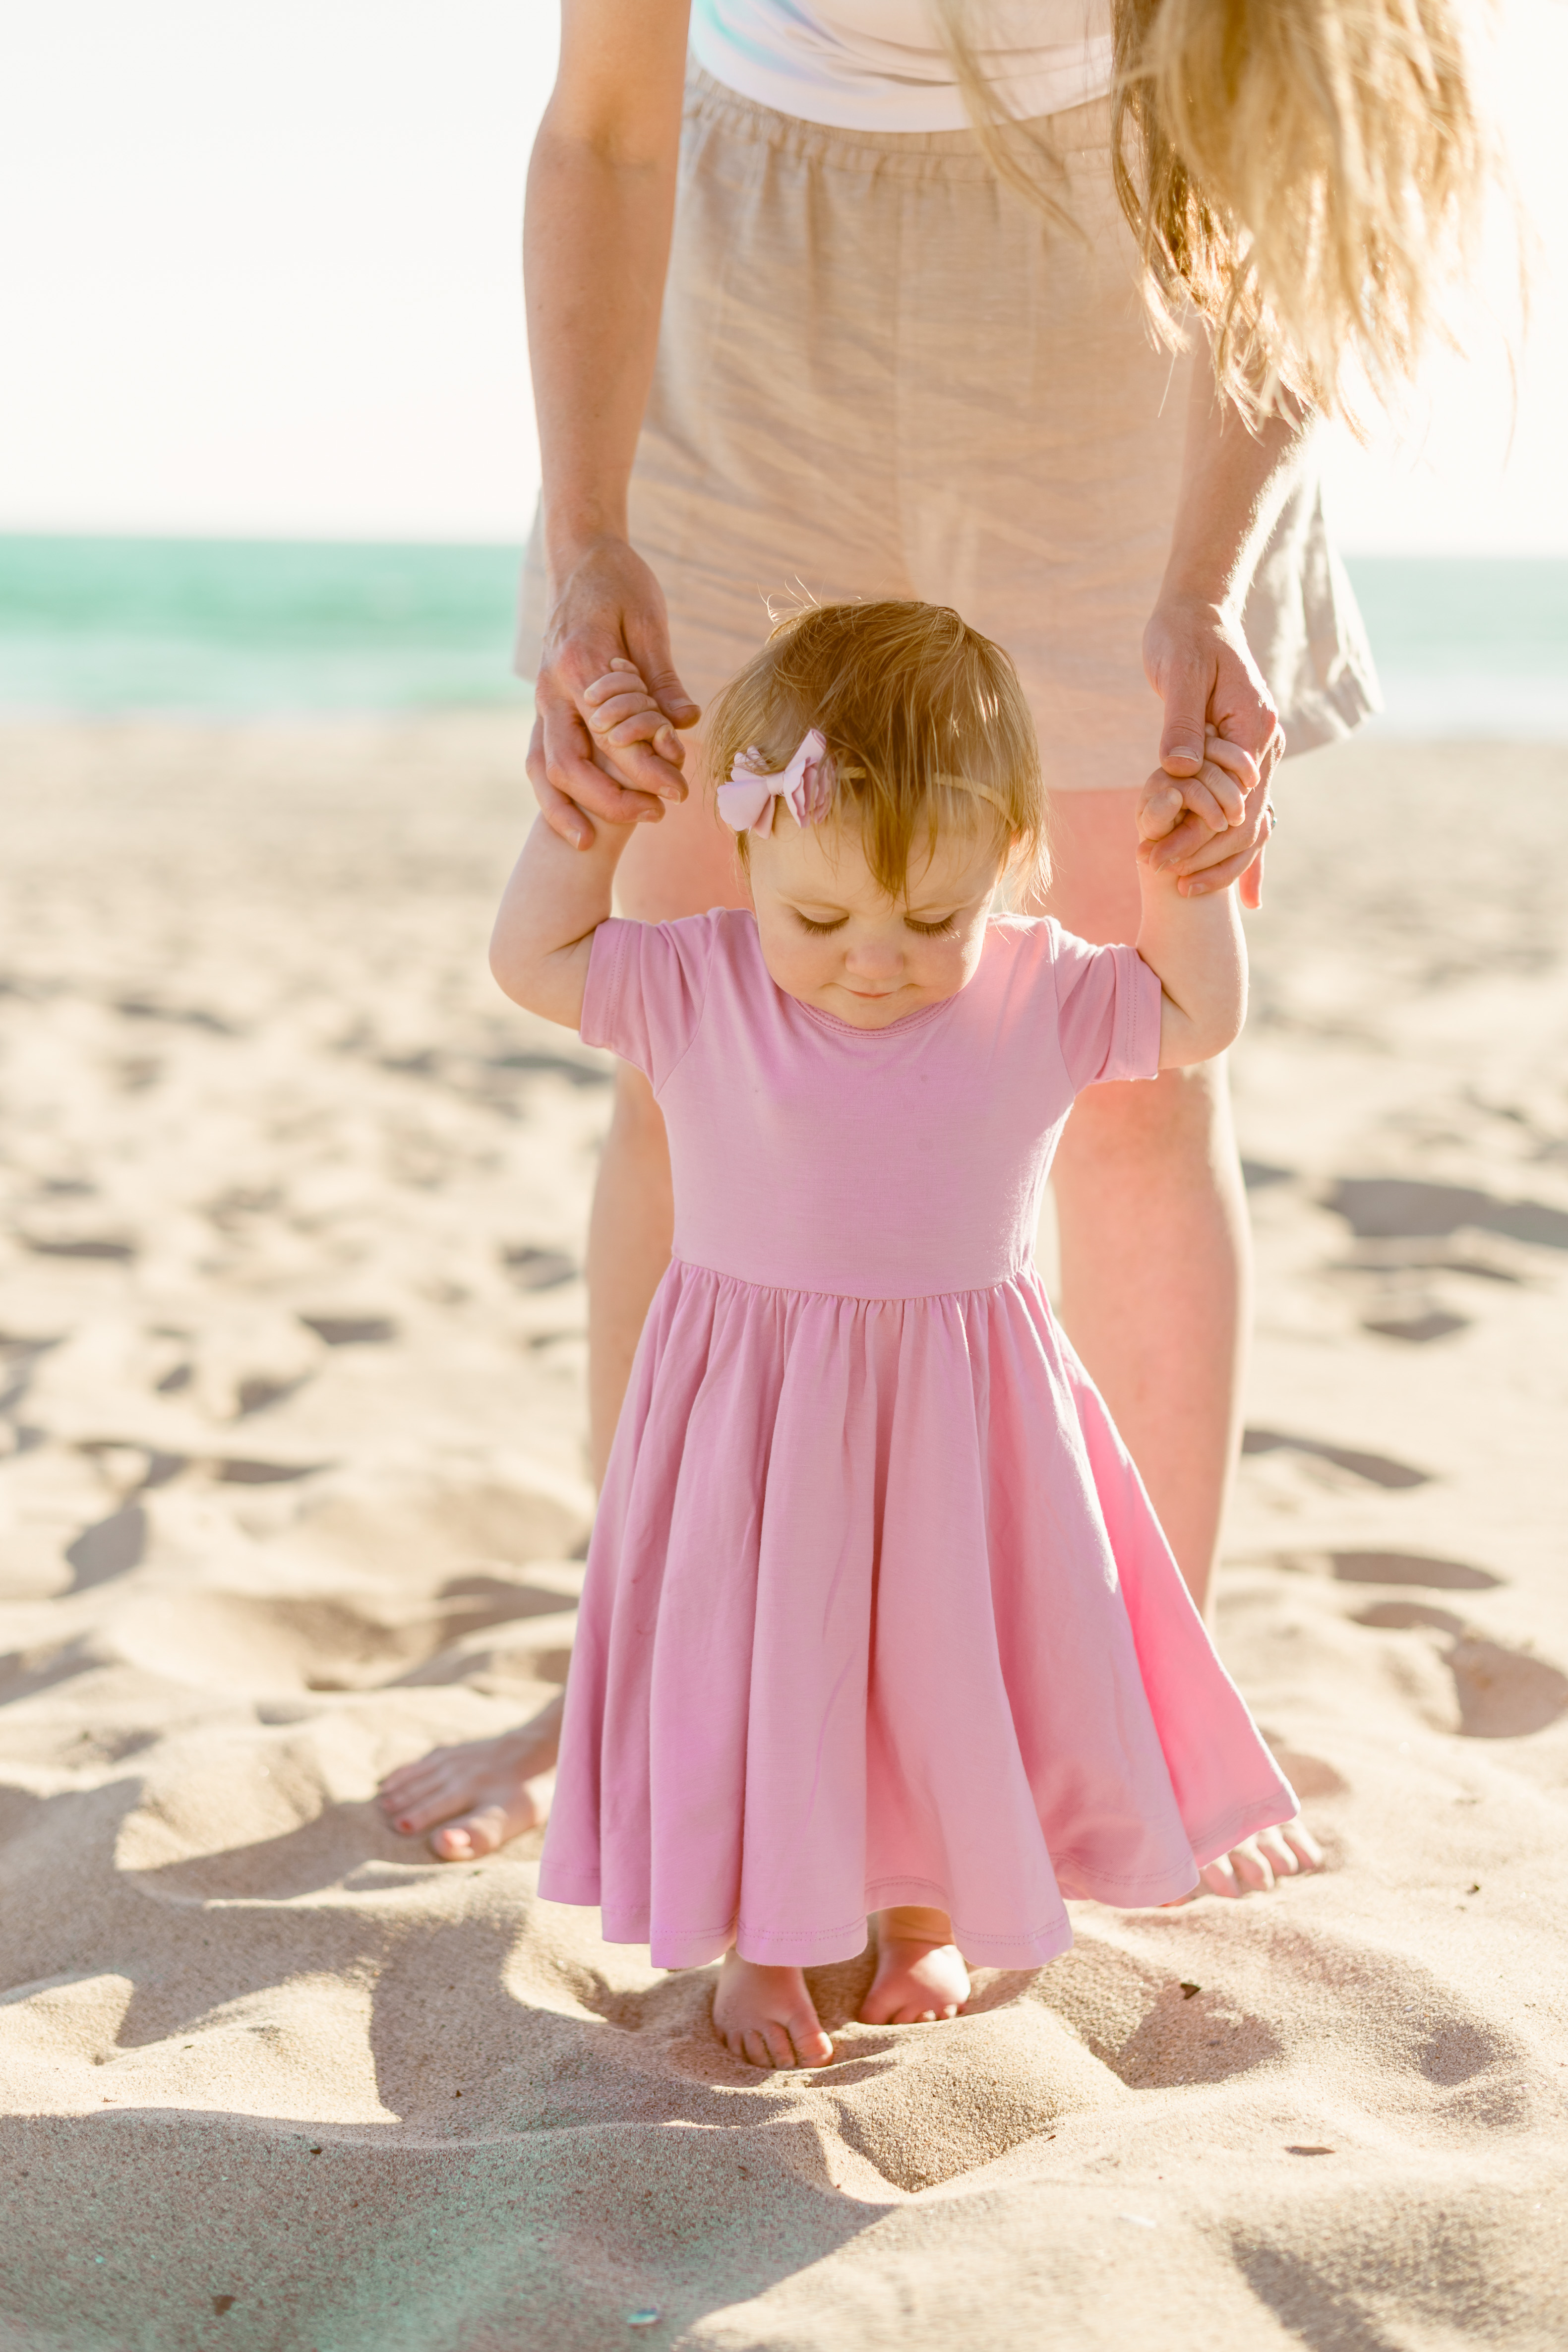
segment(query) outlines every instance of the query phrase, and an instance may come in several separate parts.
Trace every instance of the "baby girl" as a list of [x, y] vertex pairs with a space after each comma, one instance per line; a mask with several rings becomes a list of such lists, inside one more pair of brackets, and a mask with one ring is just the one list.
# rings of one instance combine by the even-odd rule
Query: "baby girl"
[[[625, 837], [605, 826], [582, 853], [536, 822], [505, 889], [491, 965], [508, 995], [646, 1071], [668, 1124], [675, 1195], [674, 1256], [644, 1328], [590, 1551], [540, 1892], [600, 1908], [606, 1938], [646, 1944], [665, 1969], [718, 1962], [714, 2026], [736, 2057], [763, 2067], [831, 2061], [804, 1970], [878, 1948], [864, 2020], [905, 2024], [953, 2016], [969, 1996], [968, 1967], [1037, 1968], [1071, 1944], [1064, 1896], [1142, 1907], [1186, 1896], [1204, 1864], [1297, 1806], [1217, 1658], [1108, 1412], [1056, 1325], [1031, 1256], [1043, 1183], [1076, 1093], [1215, 1056], [1242, 1027], [1247, 973], [1234, 888], [1190, 897], [1144, 863], [1138, 945], [1099, 947], [997, 907], [1040, 879], [1047, 814], [1033, 725], [1008, 657], [947, 609], [893, 602], [813, 608], [779, 629], [710, 710], [705, 751], [749, 880], [751, 908], [655, 926], [614, 919], [611, 888]], [[592, 691], [603, 724], [656, 724], [635, 669], [620, 665]], [[1184, 792], [1217, 825], [1231, 783], [1215, 769]], [[1145, 799], [1145, 844], [1177, 821], [1182, 791]]]

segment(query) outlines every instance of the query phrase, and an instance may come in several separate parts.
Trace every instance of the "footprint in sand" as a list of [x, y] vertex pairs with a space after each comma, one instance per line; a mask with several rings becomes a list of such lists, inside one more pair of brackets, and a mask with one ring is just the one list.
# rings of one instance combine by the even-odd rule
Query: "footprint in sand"
[[1568, 1213], [1531, 1200], [1507, 1202], [1479, 1189], [1399, 1178], [1346, 1178], [1333, 1184], [1323, 1203], [1344, 1218], [1357, 1240], [1404, 1238], [1445, 1238], [1466, 1229], [1493, 1233], [1532, 1245], [1568, 1251]]
[[549, 1582], [511, 1583], [487, 1575], [477, 1591], [447, 1587], [447, 1598], [395, 1614], [378, 1612], [355, 1595], [268, 1596], [221, 1591], [145, 1593], [127, 1601], [110, 1622], [109, 1634], [116, 1656], [195, 1688], [281, 1697], [304, 1693], [368, 1692], [407, 1686], [563, 1682], [571, 1639], [574, 1571], [565, 1564]]
[[1431, 1482], [1434, 1474], [1384, 1455], [1264, 1427], [1248, 1427], [1244, 1431], [1241, 1452], [1245, 1457], [1287, 1451], [1323, 1463], [1356, 1479], [1389, 1490], [1410, 1489]]
[[1352, 1622], [1371, 1629], [1410, 1632], [1426, 1629], [1448, 1637], [1448, 1646], [1439, 1654], [1452, 1678], [1460, 1734], [1471, 1738], [1507, 1738], [1521, 1737], [1544, 1729], [1568, 1710], [1568, 1675], [1527, 1651], [1516, 1650], [1479, 1633], [1452, 1612], [1415, 1601], [1389, 1600], [1374, 1603], [1356, 1614]]
[[1496, 1588], [1504, 1580], [1495, 1574], [1474, 1564], [1421, 1553], [1384, 1550], [1335, 1551], [1327, 1555], [1333, 1577], [1339, 1580], [1363, 1584], [1410, 1585], [1446, 1590], [1479, 1590]]
[[557, 1287], [576, 1279], [579, 1268], [572, 1258], [561, 1251], [529, 1245], [504, 1248], [501, 1253], [501, 1262], [511, 1280], [523, 1289], [536, 1291]]
[[[1505, 1201], [1482, 1190], [1416, 1180], [1381, 1177], [1340, 1179], [1324, 1196], [1324, 1205], [1343, 1217], [1354, 1238], [1358, 1255], [1340, 1271], [1371, 1279], [1384, 1296], [1362, 1318], [1363, 1329], [1405, 1344], [1428, 1345], [1469, 1328], [1472, 1318], [1432, 1296], [1427, 1277], [1436, 1273], [1467, 1276], [1495, 1284], [1516, 1284], [1530, 1277], [1523, 1265], [1510, 1261], [1509, 1245], [1568, 1250], [1568, 1213], [1532, 1200]], [[1475, 1245], [1481, 1235], [1498, 1235], [1505, 1246], [1500, 1250]], [[1468, 1246], [1456, 1237], [1469, 1236]]]
[[398, 1338], [398, 1326], [393, 1318], [382, 1315], [300, 1315], [300, 1321], [329, 1348], [366, 1345], [381, 1346], [393, 1343]]
[[[1030, 1996], [1067, 2023], [1086, 2047], [1124, 2086], [1134, 2091], [1157, 2090], [1190, 2083], [1223, 2081], [1278, 2060], [1281, 2045], [1273, 2029], [1258, 2013], [1210, 1986], [1181, 1983], [1172, 1964], [1100, 1937], [1081, 1924], [1075, 1947], [1034, 1980]], [[1002, 1997], [1028, 1979], [999, 1979], [995, 1990]]]

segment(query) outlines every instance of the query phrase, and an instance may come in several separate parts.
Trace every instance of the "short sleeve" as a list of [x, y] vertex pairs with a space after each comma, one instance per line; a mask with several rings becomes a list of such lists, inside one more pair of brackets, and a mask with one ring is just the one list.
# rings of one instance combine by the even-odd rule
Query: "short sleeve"
[[658, 925], [611, 918], [597, 928], [592, 945], [580, 1026], [584, 1044], [605, 1047], [646, 1073], [658, 1092], [688, 1049], [700, 1024], [716, 947], [718, 917], [710, 914]]
[[1131, 945], [1094, 946], [1058, 928], [1054, 959], [1060, 1048], [1074, 1092], [1100, 1082], [1153, 1078], [1159, 1072], [1162, 992], [1158, 977]]

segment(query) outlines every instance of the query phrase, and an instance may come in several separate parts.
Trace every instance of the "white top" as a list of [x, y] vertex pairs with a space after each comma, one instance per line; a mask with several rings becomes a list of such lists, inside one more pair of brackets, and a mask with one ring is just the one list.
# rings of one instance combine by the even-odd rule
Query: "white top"
[[[689, 46], [707, 73], [743, 97], [799, 119], [841, 129], [923, 132], [966, 128], [969, 120], [929, 0], [692, 0]], [[980, 0], [969, 17], [978, 60], [1003, 115], [1019, 121], [1052, 114], [1108, 93], [1113, 76], [1109, 0]]]

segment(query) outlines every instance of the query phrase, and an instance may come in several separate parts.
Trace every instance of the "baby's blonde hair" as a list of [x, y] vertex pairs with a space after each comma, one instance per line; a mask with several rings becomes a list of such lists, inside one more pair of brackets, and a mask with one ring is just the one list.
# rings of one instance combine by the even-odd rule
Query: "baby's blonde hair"
[[[811, 604], [778, 624], [764, 646], [713, 700], [704, 730], [706, 763], [716, 782], [725, 781], [737, 760], [763, 773], [781, 772], [812, 727], [825, 738], [831, 761], [833, 817], [857, 824], [868, 869], [891, 899], [904, 896], [912, 851], [921, 842], [928, 859], [943, 830], [996, 841], [1020, 890], [1043, 887], [1046, 877], [1046, 800], [1035, 728], [1013, 662], [1000, 647], [966, 625], [955, 611], [913, 600]], [[743, 833], [738, 845], [744, 863], [749, 844]]]

